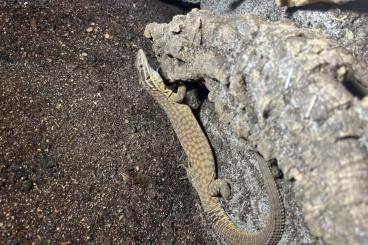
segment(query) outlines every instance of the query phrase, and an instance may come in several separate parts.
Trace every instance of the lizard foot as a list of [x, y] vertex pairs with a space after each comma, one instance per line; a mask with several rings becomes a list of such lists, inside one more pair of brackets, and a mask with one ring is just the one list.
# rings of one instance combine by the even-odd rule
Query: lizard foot
[[231, 192], [230, 187], [228, 181], [224, 179], [216, 179], [210, 184], [209, 188], [209, 192], [211, 196], [217, 196], [221, 195], [223, 198], [228, 199], [230, 198]]
[[168, 94], [168, 99], [173, 102], [179, 103], [183, 101], [186, 93], [186, 86], [183, 84], [179, 84], [178, 89], [177, 87], [177, 92], [172, 92], [169, 96]]
[[185, 164], [180, 164], [177, 166], [184, 168], [186, 172], [186, 175], [180, 178], [180, 180], [183, 180], [190, 179], [190, 167], [188, 166], [183, 165]]

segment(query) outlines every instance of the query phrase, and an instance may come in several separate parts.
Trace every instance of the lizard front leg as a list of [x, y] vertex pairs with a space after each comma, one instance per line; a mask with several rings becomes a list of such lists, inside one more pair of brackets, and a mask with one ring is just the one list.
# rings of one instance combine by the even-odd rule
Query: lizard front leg
[[179, 84], [177, 90], [177, 92], [173, 92], [172, 90], [172, 92], [168, 97], [169, 100], [176, 103], [179, 103], [183, 101], [186, 93], [186, 86], [183, 84]]
[[228, 181], [224, 179], [215, 179], [210, 183], [209, 188], [209, 194], [214, 197], [214, 196], [218, 196], [220, 195], [224, 198], [228, 200], [231, 194], [231, 190]]

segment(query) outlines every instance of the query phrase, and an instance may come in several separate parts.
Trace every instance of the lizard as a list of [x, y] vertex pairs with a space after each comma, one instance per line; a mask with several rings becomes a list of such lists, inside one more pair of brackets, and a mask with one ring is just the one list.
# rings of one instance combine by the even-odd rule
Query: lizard
[[238, 228], [228, 216], [220, 203], [219, 196], [227, 199], [230, 195], [230, 188], [227, 180], [216, 178], [216, 167], [213, 153], [208, 140], [197, 120], [192, 112], [190, 107], [182, 102], [185, 96], [186, 89], [184, 84], [180, 84], [176, 91], [167, 86], [159, 73], [149, 64], [144, 51], [140, 49], [137, 54], [135, 64], [138, 74], [139, 82], [161, 107], [165, 111], [178, 138], [189, 160], [189, 166], [186, 167], [187, 175], [192, 185], [197, 192], [200, 199], [201, 205], [211, 224], [215, 232], [226, 244], [235, 245], [277, 244], [281, 238], [284, 227], [284, 210], [283, 203], [272, 174], [266, 161], [259, 155], [255, 154], [256, 159], [258, 160], [266, 191], [267, 192], [270, 205], [270, 215], [264, 226], [261, 230], [253, 232], [244, 231]]

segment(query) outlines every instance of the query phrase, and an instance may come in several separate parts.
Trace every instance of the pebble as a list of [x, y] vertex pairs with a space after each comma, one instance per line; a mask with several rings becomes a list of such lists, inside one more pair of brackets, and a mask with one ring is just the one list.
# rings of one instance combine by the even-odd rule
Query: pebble
[[90, 27], [87, 28], [86, 31], [88, 33], [92, 32], [94, 29], [94, 28], [90, 26]]
[[34, 31], [37, 27], [37, 23], [35, 18], [32, 18], [30, 22], [31, 27]]
[[110, 39], [112, 37], [107, 33], [104, 34], [105, 39]]

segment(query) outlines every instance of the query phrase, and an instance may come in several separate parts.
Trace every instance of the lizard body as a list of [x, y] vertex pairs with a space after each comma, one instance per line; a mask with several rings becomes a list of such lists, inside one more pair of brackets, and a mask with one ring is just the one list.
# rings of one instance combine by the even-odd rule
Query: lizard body
[[270, 205], [270, 215], [266, 224], [263, 229], [255, 232], [247, 232], [239, 229], [231, 220], [222, 207], [218, 197], [219, 194], [226, 198], [230, 196], [230, 190], [226, 181], [221, 179], [216, 179], [216, 171], [215, 162], [211, 148], [206, 137], [188, 105], [178, 103], [184, 98], [185, 92], [185, 86], [179, 86], [177, 93], [167, 87], [158, 72], [151, 67], [143, 51], [139, 49], [136, 60], [136, 66], [138, 73], [140, 83], [160, 105], [167, 115], [189, 160], [190, 165], [187, 169], [188, 176], [192, 184], [199, 196], [204, 211], [208, 216], [211, 223], [216, 234], [224, 240], [228, 245], [236, 245], [277, 244], [283, 232], [284, 222], [284, 211], [280, 195], [270, 170], [266, 163], [261, 157], [257, 155], [260, 164], [260, 168], [263, 178]]

